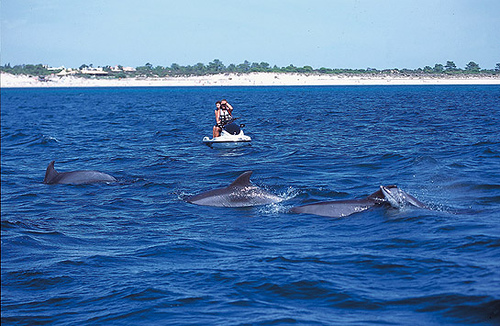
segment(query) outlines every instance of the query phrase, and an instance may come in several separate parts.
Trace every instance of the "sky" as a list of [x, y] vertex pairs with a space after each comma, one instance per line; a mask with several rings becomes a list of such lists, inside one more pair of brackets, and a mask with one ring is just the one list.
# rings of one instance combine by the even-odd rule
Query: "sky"
[[155, 66], [207, 64], [215, 59], [221, 60], [225, 65], [249, 62], [266, 62], [273, 66], [284, 67], [289, 65], [334, 68], [414, 69], [452, 61], [461, 68], [471, 61], [478, 63], [481, 68], [492, 69], [500, 62], [500, 0], [494, 0], [220, 0], [0, 0], [1, 36], [0, 64], [44, 64], [77, 68], [83, 64], [98, 66], [117, 65], [137, 67], [150, 63]]

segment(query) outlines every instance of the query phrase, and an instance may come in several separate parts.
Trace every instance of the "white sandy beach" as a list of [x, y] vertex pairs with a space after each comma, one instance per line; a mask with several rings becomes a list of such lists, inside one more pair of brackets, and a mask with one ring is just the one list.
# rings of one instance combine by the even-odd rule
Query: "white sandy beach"
[[55, 76], [49, 76], [47, 81], [39, 81], [38, 77], [1, 73], [1, 88], [41, 87], [150, 87], [173, 86], [290, 86], [355, 85], [500, 85], [500, 76], [451, 76], [441, 77], [431, 76], [427, 77], [413, 76], [385, 75], [332, 75], [310, 74], [280, 73], [221, 74], [217, 75], [182, 77], [150, 78], [126, 78], [120, 79], [86, 78], [70, 76], [59, 77]]

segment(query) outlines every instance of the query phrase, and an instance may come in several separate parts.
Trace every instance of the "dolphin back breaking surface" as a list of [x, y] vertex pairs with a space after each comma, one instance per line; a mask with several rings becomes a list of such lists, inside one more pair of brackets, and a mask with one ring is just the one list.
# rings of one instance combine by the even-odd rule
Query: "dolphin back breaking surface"
[[204, 192], [187, 198], [185, 200], [190, 203], [198, 205], [222, 207], [245, 207], [265, 205], [282, 201], [283, 199], [252, 184], [250, 180], [253, 171], [247, 171], [243, 173], [233, 182], [229, 186]]
[[294, 207], [289, 211], [296, 213], [310, 214], [329, 217], [345, 217], [357, 213], [362, 212], [377, 206], [385, 206], [399, 209], [408, 206], [412, 206], [422, 208], [427, 208], [427, 206], [412, 196], [400, 189], [394, 185], [389, 186], [380, 186], [380, 189], [367, 197], [362, 199], [320, 202], [296, 207]]
[[45, 177], [43, 183], [48, 184], [85, 184], [107, 182], [116, 182], [117, 180], [112, 176], [108, 174], [102, 172], [90, 170], [76, 171], [64, 172], [60, 172], [56, 171], [54, 167], [55, 161], [51, 161], [47, 167]]

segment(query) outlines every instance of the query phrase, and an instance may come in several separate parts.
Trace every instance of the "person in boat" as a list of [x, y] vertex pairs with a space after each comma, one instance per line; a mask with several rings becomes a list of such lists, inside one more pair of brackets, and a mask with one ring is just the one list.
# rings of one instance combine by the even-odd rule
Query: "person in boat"
[[228, 101], [224, 99], [219, 102], [218, 100], [216, 103], [216, 107], [215, 114], [216, 124], [213, 128], [213, 138], [219, 137], [222, 130], [224, 126], [230, 122], [233, 118], [232, 115], [233, 107], [227, 102]]

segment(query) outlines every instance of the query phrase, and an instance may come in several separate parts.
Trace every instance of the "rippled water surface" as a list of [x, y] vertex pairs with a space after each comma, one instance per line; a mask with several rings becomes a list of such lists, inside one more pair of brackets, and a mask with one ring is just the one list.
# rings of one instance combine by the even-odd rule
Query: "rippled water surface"
[[[385, 325], [500, 324], [500, 86], [363, 86], [354, 87], [289, 87], [1, 89], [1, 313], [3, 325], [69, 324], [110, 325], [237, 325], [242, 324]], [[430, 209], [375, 209], [340, 219], [288, 212], [292, 207], [312, 202], [361, 198], [375, 192], [380, 185], [395, 184], [428, 205]], [[183, 197], [230, 184], [242, 171], [253, 170], [252, 182], [284, 199], [282, 203], [250, 208], [221, 208], [191, 205]], [[253, 141], [249, 148], [216, 150], [201, 144], [202, 137], [211, 135], [214, 101], [227, 98]], [[46, 166], [53, 159], [59, 171], [96, 170], [108, 173], [119, 179], [115, 184], [72, 185], [43, 185]]]

